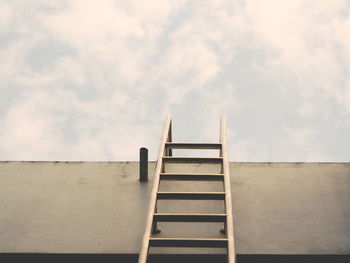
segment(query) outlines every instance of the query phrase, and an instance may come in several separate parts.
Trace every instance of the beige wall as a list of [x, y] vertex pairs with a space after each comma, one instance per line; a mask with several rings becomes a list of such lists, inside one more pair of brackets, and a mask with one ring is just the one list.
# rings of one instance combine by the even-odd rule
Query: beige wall
[[[150, 163], [150, 180], [147, 184], [138, 182], [138, 162], [0, 162], [0, 252], [40, 252], [63, 253], [138, 253], [144, 228], [144, 223], [155, 162]], [[350, 165], [346, 163], [230, 163], [232, 182], [236, 246], [239, 254], [350, 254]], [[219, 236], [220, 225], [213, 223], [163, 223], [161, 236]], [[221, 201], [163, 201], [158, 204], [161, 211], [220, 212], [223, 208]], [[197, 191], [212, 191], [219, 190], [221, 186], [219, 182], [166, 182], [161, 184], [162, 190]], [[188, 171], [205, 171], [209, 168], [215, 170], [215, 166], [195, 165], [188, 165], [184, 168]], [[176, 172], [177, 167], [172, 166], [168, 168]], [[159, 252], [167, 250], [159, 248]]]

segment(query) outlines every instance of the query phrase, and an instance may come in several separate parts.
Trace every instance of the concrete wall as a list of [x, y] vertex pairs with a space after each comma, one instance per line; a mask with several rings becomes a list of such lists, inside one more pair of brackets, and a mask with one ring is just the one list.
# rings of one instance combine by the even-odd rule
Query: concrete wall
[[[153, 172], [155, 164], [150, 162], [150, 180], [147, 184], [138, 182], [138, 162], [0, 162], [0, 252], [87, 253], [138, 253], [140, 247], [148, 204]], [[350, 165], [346, 163], [230, 163], [231, 172], [236, 245], [238, 254], [350, 254]], [[161, 236], [186, 236], [197, 235], [205, 237], [220, 236], [218, 223], [164, 223], [159, 225], [162, 230]], [[159, 211], [219, 212], [223, 210], [222, 201], [159, 201]], [[166, 182], [161, 184], [161, 190], [192, 191], [211, 191], [220, 190], [222, 186], [219, 182]], [[186, 165], [185, 170], [198, 172], [218, 169], [213, 165]], [[167, 166], [168, 171], [179, 171], [178, 166]], [[154, 252], [169, 252], [164, 248]], [[218, 254], [225, 251], [215, 250]], [[209, 254], [214, 251], [206, 250]]]

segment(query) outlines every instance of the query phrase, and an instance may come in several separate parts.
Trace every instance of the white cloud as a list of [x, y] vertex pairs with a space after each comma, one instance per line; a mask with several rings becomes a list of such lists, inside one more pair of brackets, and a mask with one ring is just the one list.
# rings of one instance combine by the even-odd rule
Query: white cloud
[[349, 82], [349, 56], [350, 48], [348, 36], [350, 16], [344, 13], [348, 8], [348, 3], [344, 1], [322, 1], [312, 2], [300, 0], [296, 1], [279, 1], [271, 0], [267, 1], [249, 2], [245, 8], [246, 22], [250, 21], [253, 25], [250, 29], [256, 37], [256, 41], [262, 44], [266, 50], [274, 51], [261, 67], [263, 72], [278, 81], [287, 76], [289, 83], [284, 83], [283, 87], [291, 89], [297, 88], [306, 105], [312, 103], [311, 98], [317, 95], [335, 99], [347, 109], [350, 102], [344, 95], [348, 93], [349, 86], [343, 84]]
[[310, 117], [314, 116], [315, 112], [315, 107], [314, 105], [309, 103], [310, 104], [304, 104], [298, 111], [299, 114], [303, 117]]
[[[302, 121], [306, 119], [314, 122], [318, 120], [341, 123], [350, 118], [350, 56], [348, 4], [344, 1], [262, 1], [203, 1], [199, 2], [154, 0], [150, 1], [74, 0], [49, 1], [39, 0], [26, 3], [18, 0], [0, 3], [0, 58], [0, 88], [2, 95], [0, 99], [0, 120], [4, 128], [0, 133], [6, 140], [0, 143], [0, 159], [24, 159], [113, 160], [137, 159], [137, 148], [146, 143], [151, 146], [151, 156], [155, 157], [163, 118], [166, 113], [173, 114], [179, 130], [198, 140], [217, 140], [220, 114], [227, 114], [229, 129], [234, 135], [229, 138], [232, 145], [231, 160], [296, 160], [299, 156], [302, 160], [331, 159], [326, 146], [320, 145], [320, 127]], [[60, 52], [47, 59], [44, 52], [36, 52], [44, 56], [43, 66], [37, 67], [28, 59], [35, 49], [40, 51], [44, 43], [56, 43]], [[281, 126], [279, 120], [280, 111], [289, 114]], [[336, 133], [345, 126], [339, 125], [328, 133]], [[281, 109], [272, 109], [276, 101]], [[265, 123], [258, 118], [274, 120]], [[196, 129], [188, 130], [188, 125], [193, 125]], [[278, 95], [271, 86], [282, 92]], [[254, 124], [244, 126], [246, 120]], [[47, 45], [49, 55], [51, 47]]]
[[99, 1], [99, 2], [88, 0], [75, 0], [66, 2], [67, 8], [62, 13], [51, 15], [43, 15], [41, 18], [46, 26], [68, 42], [78, 45], [84, 45], [93, 46], [96, 41], [100, 41], [104, 38], [112, 37], [115, 35], [120, 37], [137, 36], [142, 36], [143, 32], [138, 21], [132, 20], [131, 17], [121, 10], [117, 8], [114, 1], [110, 0]]
[[[277, 162], [281, 161], [290, 162], [298, 162], [302, 161], [306, 162], [310, 161], [327, 162], [335, 161], [330, 154], [327, 154], [324, 148], [323, 142], [318, 140], [318, 135], [315, 129], [309, 127], [297, 128], [293, 128], [285, 127], [279, 132], [278, 136], [275, 137], [266, 144], [261, 140], [254, 138], [243, 139], [235, 138], [235, 142], [233, 144], [233, 149], [230, 154], [231, 158], [233, 158], [237, 161], [249, 161], [256, 160], [254, 161]], [[284, 159], [280, 159], [282, 155]]]
[[24, 96], [17, 101], [16, 105], [9, 110], [4, 118], [1, 119], [2, 124], [2, 128], [0, 133], [3, 140], [0, 154], [9, 159], [19, 159], [28, 160], [40, 158], [40, 157], [46, 160], [52, 148], [59, 146], [59, 138], [53, 128], [55, 121], [52, 116], [48, 116], [46, 111], [50, 108], [53, 97], [43, 93], [33, 92], [26, 92]]
[[[2, 119], [3, 128], [0, 133], [3, 140], [0, 155], [5, 156], [9, 159], [33, 160], [130, 160], [136, 155], [139, 147], [148, 143], [148, 139], [158, 132], [151, 125], [136, 125], [131, 128], [129, 117], [137, 115], [138, 104], [132, 102], [131, 98], [120, 93], [113, 93], [110, 99], [96, 100], [89, 102], [85, 102], [76, 97], [72, 91], [57, 90], [53, 91], [33, 90], [25, 93]], [[151, 149], [152, 155], [155, 149]]]
[[277, 146], [280, 150], [276, 152], [274, 158], [277, 159], [280, 154], [284, 155], [289, 154], [289, 161], [297, 161], [300, 159], [307, 161], [312, 161], [316, 160], [321, 162], [324, 161], [334, 161], [331, 156], [325, 153], [324, 148], [321, 141], [314, 139], [318, 137], [314, 129], [306, 127], [307, 128], [299, 128], [295, 129], [289, 128], [285, 128], [279, 139], [276, 140]]
[[10, 29], [10, 25], [13, 19], [13, 12], [11, 8], [5, 3], [0, 3], [0, 33], [5, 33], [9, 31]]

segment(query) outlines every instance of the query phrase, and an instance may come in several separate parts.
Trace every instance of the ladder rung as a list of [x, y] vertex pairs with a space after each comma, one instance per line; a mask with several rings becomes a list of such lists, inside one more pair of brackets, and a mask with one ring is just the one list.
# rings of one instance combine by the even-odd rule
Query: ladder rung
[[191, 173], [162, 173], [161, 172], [160, 177], [162, 180], [194, 180], [213, 181], [223, 181], [224, 179], [224, 175], [222, 174], [209, 174]]
[[164, 162], [173, 163], [216, 163], [214, 164], [218, 163], [218, 164], [222, 163], [223, 158], [221, 157], [174, 157], [164, 156], [163, 159]]
[[169, 214], [171, 213], [155, 213], [154, 215], [154, 219], [158, 222], [225, 222], [226, 220], [226, 214], [193, 214], [175, 213]]
[[165, 148], [170, 149], [221, 149], [222, 147], [221, 143], [179, 143], [169, 142], [165, 144]]
[[228, 239], [224, 238], [150, 238], [150, 246], [155, 247], [227, 247]]
[[157, 192], [157, 198], [160, 199], [168, 200], [172, 199], [179, 200], [224, 200], [225, 198], [225, 192]]

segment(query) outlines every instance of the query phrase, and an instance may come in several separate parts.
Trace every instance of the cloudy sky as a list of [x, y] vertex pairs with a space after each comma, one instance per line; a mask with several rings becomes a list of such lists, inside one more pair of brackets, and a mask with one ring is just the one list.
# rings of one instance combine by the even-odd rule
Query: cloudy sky
[[106, 161], [137, 160], [139, 146], [149, 147], [150, 159], [156, 159], [165, 114], [172, 114], [175, 141], [217, 141], [219, 136], [219, 120], [221, 115], [227, 115], [229, 155], [230, 161], [350, 161], [350, 0], [263, 0], [249, 1], [239, 0], [191, 1], [161, 0], [135, 1], [127, 0], [0, 0], [0, 160], [67, 160]]

